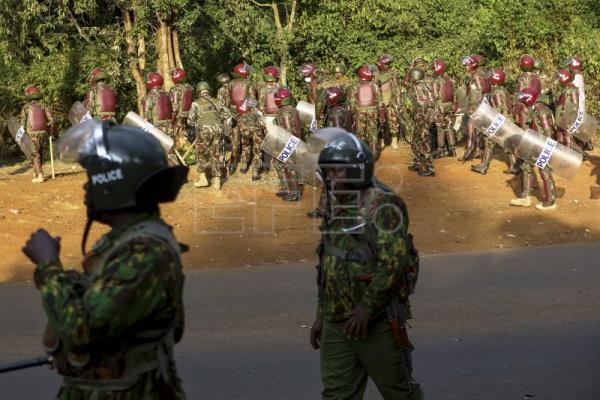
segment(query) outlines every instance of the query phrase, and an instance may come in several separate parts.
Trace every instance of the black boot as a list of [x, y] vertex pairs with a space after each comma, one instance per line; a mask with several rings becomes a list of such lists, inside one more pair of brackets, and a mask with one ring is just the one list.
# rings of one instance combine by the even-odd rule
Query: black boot
[[471, 170], [478, 173], [485, 175], [486, 175], [491, 161], [492, 155], [492, 149], [490, 148], [486, 148], [482, 156], [482, 161], [479, 165], [471, 166]]
[[278, 192], [277, 191], [276, 196], [283, 198], [289, 194], [288, 185], [288, 180], [287, 175], [285, 169], [283, 169], [278, 171], [278, 173], [280, 184], [280, 188]]
[[411, 171], [418, 172], [420, 171], [420, 167], [419, 163], [415, 162], [412, 163], [414, 164], [409, 165], [408, 168]]
[[435, 176], [435, 172], [433, 166], [427, 166], [426, 168], [418, 173], [420, 175], [418, 176], [427, 177], [431, 177]]
[[324, 217], [324, 213], [320, 210], [318, 208], [316, 209], [311, 211], [307, 213], [307, 216], [311, 218], [322, 218]]
[[261, 179], [261, 176], [259, 170], [254, 170], [252, 176], [252, 181], [257, 181]]

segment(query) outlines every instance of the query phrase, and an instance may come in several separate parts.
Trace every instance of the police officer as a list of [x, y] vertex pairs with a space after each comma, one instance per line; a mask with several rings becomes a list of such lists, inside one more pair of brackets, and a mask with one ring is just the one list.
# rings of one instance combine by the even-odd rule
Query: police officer
[[116, 95], [114, 90], [111, 85], [107, 81], [107, 75], [101, 68], [95, 68], [91, 73], [90, 83], [91, 87], [87, 94], [83, 105], [89, 112], [92, 117], [101, 120], [111, 120], [116, 122]]
[[352, 90], [351, 99], [351, 107], [354, 117], [356, 133], [359, 138], [367, 143], [370, 147], [374, 158], [377, 160], [380, 154], [380, 148], [378, 130], [378, 123], [385, 120], [385, 109], [379, 88], [374, 81], [374, 72], [368, 65], [364, 65], [357, 70], [359, 82]]
[[231, 112], [236, 114], [236, 107], [242, 104], [248, 97], [252, 97], [256, 99], [256, 93], [252, 84], [249, 78], [252, 67], [249, 65], [244, 63], [240, 63], [233, 68], [232, 72], [233, 78], [228, 84], [228, 88], [230, 99], [229, 101]]
[[43, 153], [44, 145], [49, 134], [53, 136], [55, 133], [55, 129], [52, 111], [41, 101], [42, 95], [38, 87], [34, 85], [29, 85], [25, 90], [25, 103], [22, 107], [20, 115], [20, 122], [25, 131], [31, 139], [33, 146], [32, 158], [33, 174], [32, 183], [40, 183], [45, 180], [42, 169]]
[[339, 87], [335, 86], [327, 89], [325, 95], [326, 103], [324, 123], [324, 127], [334, 127], [341, 128], [349, 132], [354, 131], [354, 123], [352, 114], [347, 103], [346, 93]]
[[[534, 169], [538, 170], [542, 182], [543, 202], [536, 205], [536, 209], [543, 211], [552, 210], [556, 209], [556, 191], [552, 173], [548, 168], [541, 169], [536, 166], [534, 167], [530, 162], [524, 161], [521, 165], [521, 180], [522, 190], [519, 198], [512, 199], [510, 205], [527, 207], [531, 206], [532, 202], [530, 193], [533, 180], [535, 180]], [[554, 123], [552, 111], [539, 99], [539, 92], [533, 88], [526, 88], [518, 93], [518, 100], [526, 106], [524, 116], [527, 128], [534, 130], [550, 138], [554, 137]]]
[[435, 176], [429, 129], [434, 120], [434, 115], [435, 103], [432, 92], [429, 86], [424, 83], [425, 73], [423, 69], [418, 68], [414, 68], [409, 72], [412, 82], [410, 95], [413, 99], [413, 103], [416, 108], [414, 117], [415, 125], [415, 129], [412, 136], [411, 145], [412, 154], [415, 162], [409, 166], [409, 170], [415, 171], [421, 176]]
[[456, 140], [452, 126], [453, 121], [451, 117], [454, 109], [454, 82], [446, 73], [446, 63], [441, 59], [435, 59], [432, 64], [432, 69], [434, 73], [434, 77], [431, 88], [436, 102], [435, 122], [437, 129], [437, 149], [433, 154], [434, 158], [444, 157], [446, 155], [453, 157], [456, 155], [455, 148]]
[[[573, 84], [574, 76], [569, 70], [563, 70], [557, 72], [557, 79], [562, 89], [560, 94], [555, 113], [555, 120], [558, 124], [566, 114], [576, 115], [579, 108], [579, 89]], [[572, 149], [572, 141], [570, 133], [563, 128], [557, 125], [557, 141], [567, 147]]]
[[387, 54], [383, 54], [378, 57], [376, 64], [377, 68], [375, 80], [380, 90], [382, 98], [383, 106], [385, 110], [385, 119], [381, 121], [381, 124], [386, 124], [391, 136], [391, 144], [393, 149], [398, 149], [399, 127], [399, 118], [397, 105], [393, 103], [394, 92], [398, 90], [399, 82], [397, 71], [391, 68], [393, 58]]
[[196, 153], [197, 167], [199, 174], [199, 178], [194, 184], [195, 187], [204, 187], [209, 186], [209, 180], [207, 176], [211, 178], [210, 184], [214, 190], [220, 190], [221, 186], [221, 168], [219, 160], [220, 157], [226, 157], [223, 151], [224, 145], [224, 124], [229, 124], [232, 117], [228, 108], [220, 104], [217, 99], [211, 97], [210, 88], [209, 83], [202, 81], [197, 84], [196, 88], [197, 98], [192, 104], [188, 120], [188, 124], [193, 127], [197, 135], [196, 142]]
[[[85, 186], [85, 197], [88, 219], [82, 245], [84, 252], [83, 273], [63, 267], [60, 258], [60, 237], [52, 237], [44, 228], [34, 232], [22, 250], [35, 265], [34, 282], [39, 291], [48, 320], [43, 342], [52, 358], [54, 367], [63, 380], [56, 399], [186, 399], [174, 362], [174, 345], [182, 339], [184, 325], [183, 292], [183, 276], [179, 245], [170, 227], [160, 218], [158, 203], [174, 201], [187, 174], [187, 166], [169, 167], [163, 148], [155, 138], [137, 128], [117, 126], [91, 120], [66, 132], [59, 145], [64, 162], [78, 161], [87, 172], [88, 180]], [[85, 252], [87, 234], [93, 221], [108, 225], [111, 229], [89, 251]], [[100, 138], [92, 132], [101, 132]]]
[[422, 390], [412, 377], [411, 345], [407, 335], [406, 319], [410, 318], [409, 294], [413, 292], [418, 270], [418, 256], [408, 232], [408, 213], [403, 201], [373, 176], [374, 161], [368, 145], [351, 134], [347, 134], [328, 144], [319, 155], [318, 163], [328, 194], [328, 204], [321, 228], [322, 233], [318, 253], [318, 299], [316, 318], [311, 330], [310, 344], [321, 352], [322, 399], [362, 399], [369, 375], [385, 399], [415, 400], [424, 398]]
[[[176, 141], [175, 132], [173, 128], [172, 121], [173, 115], [170, 94], [162, 89], [164, 81], [162, 75], [158, 72], [150, 72], [147, 76], [147, 86], [148, 92], [141, 102], [144, 110], [144, 118], [159, 129]], [[177, 153], [177, 145], [174, 145], [169, 156], [169, 163], [174, 164], [182, 162]]]
[[233, 147], [240, 148], [239, 158], [240, 170], [244, 175], [252, 166], [252, 180], [255, 181], [261, 179], [261, 173], [263, 168], [262, 163], [263, 155], [260, 146], [266, 134], [266, 128], [260, 117], [259, 113], [256, 107], [257, 103], [254, 99], [248, 99], [236, 108], [237, 112], [234, 133], [234, 138], [239, 138], [239, 143], [235, 143]]
[[[463, 56], [462, 63], [468, 75], [465, 83], [467, 100], [467, 112], [470, 116], [477, 108], [486, 95], [488, 95], [491, 89], [489, 80], [486, 78], [484, 70], [479, 66], [484, 57], [475, 54]], [[463, 156], [459, 158], [459, 161], [471, 160], [475, 155], [476, 150], [479, 145], [479, 134], [472, 120], [470, 118], [467, 124], [467, 139]]]
[[[279, 108], [275, 118], [274, 123], [298, 138], [302, 139], [302, 126], [299, 114], [297, 110], [293, 105], [293, 99], [291, 91], [285, 87], [281, 87], [276, 94], [275, 100]], [[276, 169], [280, 182], [280, 189], [276, 195], [280, 197], [285, 201], [298, 201], [302, 198], [303, 190], [303, 185], [301, 175], [289, 168], [282, 162], [275, 160], [274, 168]]]
[[218, 90], [216, 98], [222, 106], [226, 107], [230, 107], [230, 98], [228, 89], [228, 85], [230, 81], [229, 75], [225, 73], [219, 73], [216, 78], [221, 85]]
[[[566, 65], [573, 76], [573, 85], [578, 88], [579, 94], [579, 109], [584, 112], [586, 111], [586, 104], [585, 85], [583, 73], [583, 61], [578, 57], [574, 56], [567, 59]], [[588, 157], [585, 151], [593, 150], [593, 143], [591, 139], [585, 142], [582, 141], [576, 137], [574, 137], [573, 144], [575, 145], [574, 148], [582, 152], [584, 156], [584, 159]]]
[[187, 143], [187, 122], [192, 102], [194, 99], [194, 91], [192, 86], [186, 82], [187, 72], [181, 68], [177, 67], [171, 70], [171, 76], [174, 83], [169, 92], [172, 105], [172, 111], [173, 115], [172, 120], [173, 126], [175, 130], [175, 136], [178, 140], [180, 144], [178, 147], [182, 147], [184, 143]]

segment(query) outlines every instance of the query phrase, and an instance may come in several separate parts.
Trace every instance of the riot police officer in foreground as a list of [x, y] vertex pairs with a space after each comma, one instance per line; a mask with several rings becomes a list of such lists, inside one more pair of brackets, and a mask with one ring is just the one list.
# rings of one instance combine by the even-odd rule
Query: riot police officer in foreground
[[317, 316], [311, 330], [310, 344], [321, 352], [322, 399], [362, 399], [368, 377], [372, 378], [384, 399], [405, 400], [419, 400], [424, 398], [421, 388], [412, 377], [411, 344], [408, 338], [406, 320], [411, 318], [408, 296], [413, 292], [418, 273], [418, 255], [408, 232], [408, 215], [405, 203], [387, 187], [373, 176], [374, 160], [368, 145], [352, 134], [341, 131], [342, 136], [328, 144], [319, 155], [319, 169], [327, 190], [327, 207], [321, 228], [322, 234], [319, 248]]
[[[160, 218], [159, 203], [174, 201], [186, 177], [188, 169], [182, 166], [169, 167], [165, 153], [158, 140], [139, 129], [91, 120], [73, 127], [58, 144], [64, 162], [78, 162], [87, 172], [88, 180], [85, 186], [85, 201], [88, 219], [82, 242], [84, 254], [83, 273], [65, 269], [60, 260], [60, 238], [51, 236], [46, 230], [40, 229], [33, 234], [22, 250], [35, 265], [34, 280], [48, 318], [44, 341], [47, 352], [53, 356], [54, 367], [63, 380], [57, 399], [186, 399], [175, 366], [173, 351], [183, 334], [184, 318], [182, 295], [184, 280], [180, 255], [181, 251], [170, 227]], [[86, 253], [85, 246], [90, 226], [95, 220], [112, 228]]]

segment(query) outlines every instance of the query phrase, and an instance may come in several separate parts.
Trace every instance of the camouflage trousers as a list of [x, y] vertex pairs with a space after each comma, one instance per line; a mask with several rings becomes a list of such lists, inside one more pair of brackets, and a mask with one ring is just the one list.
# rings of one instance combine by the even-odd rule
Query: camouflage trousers
[[321, 377], [323, 386], [322, 399], [362, 399], [366, 388], [368, 377], [372, 379], [384, 399], [405, 400], [424, 400], [424, 394], [419, 384], [415, 382], [411, 375], [410, 349], [398, 349], [389, 324], [385, 321], [375, 322], [369, 326], [367, 336], [358, 340], [348, 339], [343, 331], [346, 321], [335, 322], [323, 321], [323, 328], [320, 354], [321, 364]]
[[176, 149], [178, 152], [178, 145], [176, 135], [176, 131], [170, 123], [155, 123], [154, 125], [160, 130], [172, 139], [173, 139], [174, 143], [173, 147], [169, 151], [167, 155], [169, 165], [173, 166], [176, 165], [180, 165], [181, 163], [179, 159], [176, 154]]
[[370, 148], [374, 158], [376, 161], [378, 159], [380, 154], [378, 132], [377, 126], [378, 122], [378, 111], [376, 107], [370, 107], [368, 108], [357, 108], [354, 117], [355, 118], [356, 134], [358, 138], [366, 142]]
[[398, 111], [394, 104], [391, 103], [385, 106], [386, 118], [386, 125], [392, 138], [396, 137], [396, 138], [400, 139], [400, 119]]
[[243, 130], [239, 131], [240, 151], [240, 164], [242, 169], [249, 168], [251, 167], [254, 171], [259, 171], [262, 166], [262, 152], [260, 149], [263, 139], [263, 135], [262, 130], [257, 128], [258, 129]]
[[196, 133], [198, 134], [195, 148], [196, 152], [197, 170], [201, 173], [203, 172], [209, 174], [211, 178], [221, 177], [221, 170], [219, 162], [220, 152], [220, 139], [222, 135], [222, 131], [208, 127], [204, 127]]
[[29, 133], [33, 146], [32, 159], [32, 163], [33, 169], [35, 174], [42, 174], [42, 167], [43, 155], [47, 138], [47, 133], [42, 131], [43, 132], [33, 132]]
[[428, 168], [433, 166], [433, 159], [432, 154], [429, 128], [430, 124], [430, 119], [425, 116], [421, 116], [417, 115], [414, 132], [411, 139], [411, 150], [414, 158], [417, 163], [420, 164], [421, 169]]
[[535, 181], [535, 176], [534, 171], [537, 170], [542, 181], [542, 188], [543, 203], [546, 205], [554, 204], [556, 200], [556, 189], [551, 170], [541, 169], [526, 162], [521, 163], [521, 181], [522, 191], [520, 197], [524, 198], [530, 195], [533, 181]]
[[456, 141], [455, 133], [453, 129], [453, 124], [452, 113], [444, 112], [436, 112], [435, 117], [435, 122], [437, 129], [437, 150], [442, 151], [446, 148], [449, 150], [455, 147]]

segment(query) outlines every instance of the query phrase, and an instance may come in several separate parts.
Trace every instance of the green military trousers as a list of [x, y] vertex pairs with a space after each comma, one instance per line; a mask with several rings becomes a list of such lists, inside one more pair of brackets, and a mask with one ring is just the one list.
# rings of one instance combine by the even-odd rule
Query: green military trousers
[[345, 321], [339, 322], [332, 322], [324, 321], [320, 345], [321, 365], [321, 376], [323, 385], [322, 400], [349, 400], [362, 399], [366, 388], [368, 377], [372, 379], [385, 400], [424, 400], [424, 395], [419, 385], [412, 380], [408, 368], [405, 352], [397, 348], [390, 326], [386, 321], [373, 323], [370, 327], [366, 338], [357, 340], [347, 338], [343, 331]]

